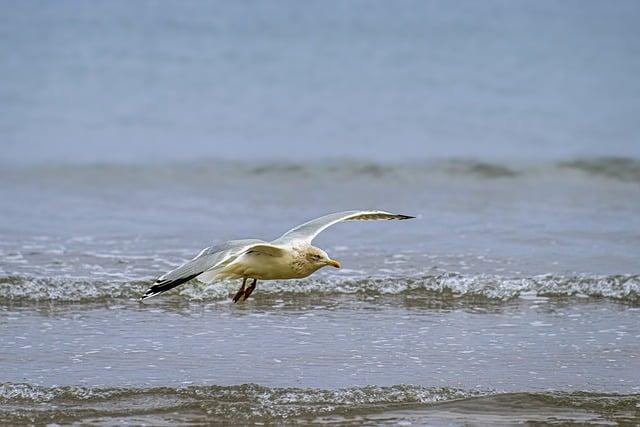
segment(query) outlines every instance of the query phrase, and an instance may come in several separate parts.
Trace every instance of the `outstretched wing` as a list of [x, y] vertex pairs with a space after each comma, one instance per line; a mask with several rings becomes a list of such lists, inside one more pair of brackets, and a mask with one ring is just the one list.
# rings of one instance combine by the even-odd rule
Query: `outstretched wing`
[[262, 240], [249, 239], [244, 240], [233, 240], [207, 248], [200, 252], [196, 257], [173, 270], [163, 275], [157, 279], [153, 286], [150, 287], [140, 299], [143, 300], [167, 291], [184, 283], [192, 279], [209, 270], [223, 266], [233, 261], [239, 256], [250, 251], [257, 251], [266, 253], [270, 255], [279, 255], [283, 250]]
[[355, 210], [351, 211], [340, 212], [326, 215], [300, 225], [290, 230], [271, 243], [281, 245], [294, 246], [301, 243], [310, 244], [315, 237], [321, 232], [327, 228], [341, 221], [362, 220], [401, 220], [410, 219], [416, 217], [380, 211], [359, 211]]

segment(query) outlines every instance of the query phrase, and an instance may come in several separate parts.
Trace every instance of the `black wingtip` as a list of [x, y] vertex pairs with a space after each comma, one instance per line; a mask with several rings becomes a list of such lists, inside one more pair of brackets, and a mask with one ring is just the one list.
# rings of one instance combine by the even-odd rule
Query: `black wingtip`
[[137, 300], [141, 302], [145, 300], [160, 294], [162, 292], [157, 290], [154, 285], [145, 291], [145, 293]]
[[140, 302], [142, 302], [148, 299], [157, 295], [161, 293], [159, 292], [155, 292], [150, 289], [149, 289], [137, 300]]
[[170, 290], [184, 283], [189, 281], [197, 276], [199, 274], [194, 274], [189, 276], [184, 277], [174, 280], [162, 280], [156, 281], [156, 283], [147, 290], [140, 299], [142, 301], [165, 292]]
[[401, 220], [413, 219], [417, 218], [415, 216], [403, 215], [398, 215], [398, 219]]

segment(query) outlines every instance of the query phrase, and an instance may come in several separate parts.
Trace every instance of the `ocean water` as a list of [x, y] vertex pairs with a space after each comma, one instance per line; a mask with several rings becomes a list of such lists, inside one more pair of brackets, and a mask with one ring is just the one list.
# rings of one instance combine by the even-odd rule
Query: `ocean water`
[[590, 155], [640, 156], [636, 113], [640, 108], [640, 40], [637, 22], [640, 14], [638, 2], [554, 1], [407, 1], [397, 6], [381, 1], [324, 2], [266, 1], [189, 3], [112, 1], [89, 5], [74, 1], [52, 2], [28, 1], [2, 2], [0, 18], [0, 127], [3, 133], [2, 159], [14, 162], [116, 162], [141, 163], [170, 159], [249, 158], [366, 157], [378, 160], [458, 156], [487, 159], [534, 158], [554, 159]]
[[[4, 424], [158, 425], [236, 423], [259, 424], [327, 423], [346, 425], [470, 425], [557, 424], [636, 425], [640, 421], [640, 135], [635, 122], [640, 100], [639, 8], [636, 2], [493, 2], [386, 2], [104, 3], [0, 2], [0, 343], [0, 421]], [[273, 239], [296, 224], [335, 210], [379, 208], [418, 217], [410, 221], [337, 224], [313, 242], [342, 262], [342, 270], [326, 269], [304, 280], [261, 282], [249, 301], [235, 305], [229, 300], [240, 283], [188, 284], [141, 304], [137, 299], [155, 278], [212, 244], [233, 238]]]
[[[586, 162], [539, 163], [526, 165], [452, 161], [395, 164], [354, 162], [241, 164], [224, 162], [169, 164], [158, 166], [19, 166], [1, 171], [0, 199], [16, 201], [3, 204], [0, 249], [0, 348], [2, 371], [0, 416], [5, 423], [83, 422], [105, 425], [228, 422], [273, 423], [306, 422], [353, 424], [438, 424], [546, 422], [638, 422], [640, 418], [640, 278], [637, 267], [640, 244], [640, 190], [636, 160], [599, 159]], [[195, 255], [202, 247], [233, 237], [275, 238], [289, 227], [327, 211], [372, 206], [418, 215], [413, 221], [339, 224], [324, 232], [315, 242], [344, 264], [342, 270], [324, 270], [304, 280], [261, 282], [249, 301], [235, 306], [230, 299], [239, 283], [189, 284], [142, 304], [136, 300], [157, 276]]]

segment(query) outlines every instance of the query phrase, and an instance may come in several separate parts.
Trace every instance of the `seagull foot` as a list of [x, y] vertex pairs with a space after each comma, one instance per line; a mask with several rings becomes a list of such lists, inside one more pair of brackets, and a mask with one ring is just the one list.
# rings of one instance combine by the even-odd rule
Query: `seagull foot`
[[255, 290], [257, 282], [257, 279], [253, 279], [253, 281], [249, 287], [244, 290], [243, 302], [244, 301], [246, 301], [254, 290]]
[[248, 278], [244, 278], [241, 286], [233, 298], [233, 302], [236, 303], [237, 303], [244, 294], [245, 292], [245, 286], [247, 279]]

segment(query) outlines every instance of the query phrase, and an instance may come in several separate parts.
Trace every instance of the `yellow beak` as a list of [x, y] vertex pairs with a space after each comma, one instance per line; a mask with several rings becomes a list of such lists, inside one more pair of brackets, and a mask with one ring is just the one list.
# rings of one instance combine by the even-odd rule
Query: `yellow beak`
[[336, 260], [332, 259], [330, 259], [325, 263], [328, 265], [332, 266], [336, 268], [340, 268], [341, 266], [340, 262]]

